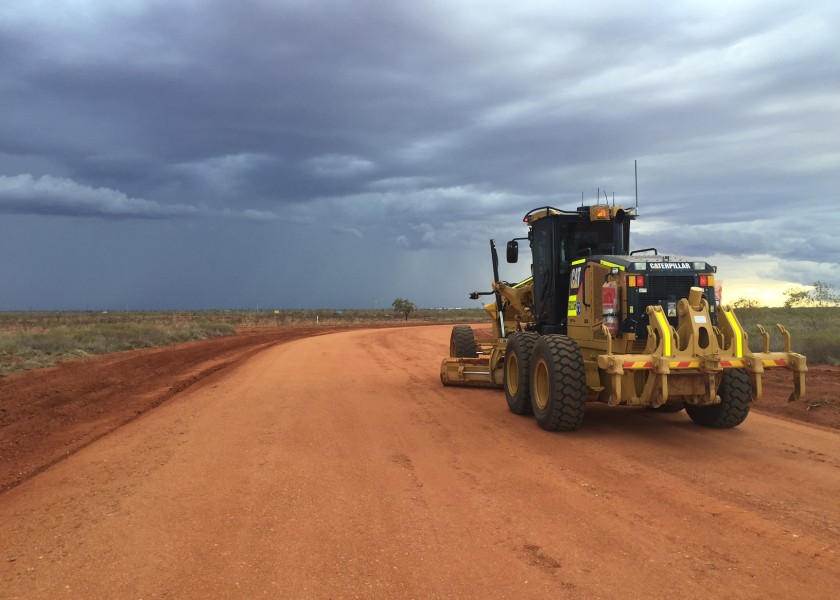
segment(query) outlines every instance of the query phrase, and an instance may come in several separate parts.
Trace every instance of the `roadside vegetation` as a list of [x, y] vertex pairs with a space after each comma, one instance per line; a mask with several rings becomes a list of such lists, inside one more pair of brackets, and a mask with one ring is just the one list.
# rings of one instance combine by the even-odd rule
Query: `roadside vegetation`
[[[238, 331], [321, 324], [331, 327], [400, 324], [404, 324], [408, 316], [388, 309], [374, 310], [305, 310], [257, 311], [241, 310], [154, 312], [18, 312], [0, 313], [0, 377], [16, 372], [50, 366], [63, 360], [137, 349], [161, 346], [234, 334]], [[483, 320], [483, 311], [479, 309], [412, 309], [410, 322], [474, 322]]]
[[[234, 334], [240, 331], [321, 324], [332, 327], [381, 326], [421, 323], [487, 323], [487, 314], [481, 309], [417, 309], [412, 302], [408, 313], [399, 307], [363, 310], [241, 310], [150, 312], [22, 312], [0, 313], [0, 377], [19, 371], [49, 366], [63, 360], [143, 348], [147, 348]], [[779, 322], [792, 334], [792, 350], [806, 355], [810, 364], [840, 365], [840, 300], [833, 287], [819, 283], [811, 288], [790, 290], [786, 307], [768, 308], [740, 298], [732, 303], [750, 339], [750, 346], [755, 352], [762, 349], [763, 341], [755, 325], [762, 324], [771, 334], [771, 349], [783, 350], [783, 340], [775, 326]]]
[[776, 326], [777, 322], [790, 332], [792, 340], [792, 350], [805, 355], [809, 365], [817, 364], [840, 365], [840, 307], [832, 307], [824, 310], [812, 308], [780, 308], [755, 307], [751, 308], [739, 308], [735, 311], [742, 325], [749, 335], [749, 346], [754, 351], [763, 350], [763, 339], [756, 327], [760, 323], [771, 335], [771, 350], [783, 350], [783, 339]]
[[754, 352], [763, 349], [763, 340], [755, 325], [762, 324], [771, 335], [771, 350], [783, 350], [782, 337], [775, 324], [780, 323], [790, 332], [792, 339], [792, 350], [805, 355], [809, 364], [820, 364], [839, 365], [840, 361], [840, 295], [833, 285], [818, 280], [811, 286], [790, 288], [786, 290], [784, 307], [776, 308], [763, 307], [753, 300], [740, 298], [732, 302], [742, 324], [750, 336], [750, 347]]
[[179, 322], [178, 320], [166, 322], [153, 320], [144, 315], [136, 320], [131, 320], [132, 313], [124, 314], [120, 320], [98, 318], [91, 315], [68, 313], [0, 313], [0, 377], [17, 371], [34, 369], [52, 365], [63, 360], [136, 349], [163, 346], [182, 342], [232, 334], [236, 330], [231, 325], [209, 321]]

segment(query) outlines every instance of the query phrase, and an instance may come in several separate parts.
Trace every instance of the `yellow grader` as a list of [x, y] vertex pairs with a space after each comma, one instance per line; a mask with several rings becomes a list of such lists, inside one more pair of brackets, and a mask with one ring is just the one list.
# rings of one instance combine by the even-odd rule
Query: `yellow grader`
[[542, 429], [571, 432], [582, 424], [586, 402], [648, 407], [669, 413], [684, 409], [696, 424], [714, 428], [732, 428], [745, 421], [752, 403], [762, 396], [762, 374], [766, 368], [786, 368], [793, 372], [792, 400], [805, 396], [806, 357], [791, 351], [790, 334], [779, 324], [784, 351], [770, 351], [770, 333], [758, 325], [764, 343], [762, 352], [751, 352], [747, 334], [730, 306], [720, 305], [715, 296], [715, 267], [702, 260], [661, 255], [654, 247], [628, 252], [630, 225], [637, 211], [616, 206], [594, 205], [566, 211], [550, 207], [536, 208], [525, 215], [529, 236], [507, 242], [507, 262], [518, 262], [519, 240], [528, 239], [532, 254], [531, 277], [513, 285], [500, 279], [495, 241], [490, 240], [494, 279], [491, 292], [472, 292], [471, 299], [495, 294], [495, 301], [484, 306], [494, 322], [490, 341], [478, 341], [471, 326], [455, 326], [451, 332], [450, 356], [442, 361], [440, 376], [444, 385], [503, 387], [510, 411], [521, 416], [533, 413]]

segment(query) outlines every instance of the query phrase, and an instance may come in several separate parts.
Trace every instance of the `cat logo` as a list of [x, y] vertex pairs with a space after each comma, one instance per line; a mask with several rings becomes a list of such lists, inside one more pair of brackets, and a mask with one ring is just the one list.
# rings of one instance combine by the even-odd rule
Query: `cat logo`
[[580, 287], [581, 281], [581, 276], [583, 268], [582, 266], [578, 266], [573, 269], [571, 273], [570, 284], [570, 290], [576, 290]]

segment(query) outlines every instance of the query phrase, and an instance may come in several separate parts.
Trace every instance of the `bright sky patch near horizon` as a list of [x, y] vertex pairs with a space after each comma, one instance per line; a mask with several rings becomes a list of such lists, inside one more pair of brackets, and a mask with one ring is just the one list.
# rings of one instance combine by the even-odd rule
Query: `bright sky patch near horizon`
[[[705, 259], [717, 266], [726, 302], [744, 295], [779, 305], [785, 288], [821, 280], [840, 288], [840, 201], [840, 55], [837, 51], [840, 3], [790, 0], [727, 2], [509, 2], [464, 0], [405, 3], [374, 0], [355, 2], [138, 0], [120, 3], [60, 0], [49, 3], [8, 0], [0, 8], [0, 310], [283, 308], [383, 308], [403, 296], [424, 307], [475, 307], [467, 292], [490, 288], [489, 243], [525, 235], [522, 216], [533, 207], [550, 205], [568, 209], [601, 196], [629, 206], [635, 202], [633, 163], [638, 159], [640, 208], [630, 246]], [[502, 276], [513, 281], [528, 267], [502, 265]]]

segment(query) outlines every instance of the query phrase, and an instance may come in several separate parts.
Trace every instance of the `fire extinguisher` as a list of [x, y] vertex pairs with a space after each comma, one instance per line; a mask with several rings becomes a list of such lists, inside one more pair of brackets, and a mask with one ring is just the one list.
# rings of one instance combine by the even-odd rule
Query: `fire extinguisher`
[[617, 286], [615, 281], [610, 281], [603, 284], [602, 289], [603, 324], [605, 325], [612, 336], [618, 335], [618, 309]]

